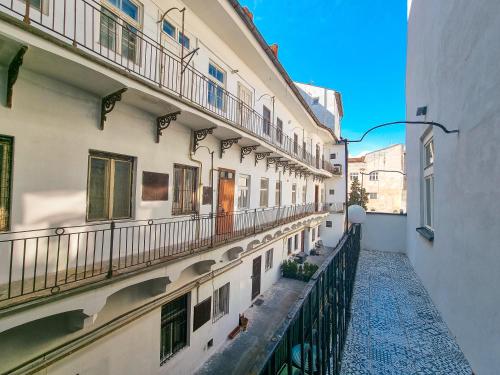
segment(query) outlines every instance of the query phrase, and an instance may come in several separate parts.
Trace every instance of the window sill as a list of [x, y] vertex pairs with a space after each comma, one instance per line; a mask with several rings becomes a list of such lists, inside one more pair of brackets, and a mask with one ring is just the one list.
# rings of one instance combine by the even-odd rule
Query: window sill
[[426, 227], [420, 227], [416, 228], [416, 230], [420, 235], [427, 239], [427, 240], [432, 242], [434, 239], [434, 231]]

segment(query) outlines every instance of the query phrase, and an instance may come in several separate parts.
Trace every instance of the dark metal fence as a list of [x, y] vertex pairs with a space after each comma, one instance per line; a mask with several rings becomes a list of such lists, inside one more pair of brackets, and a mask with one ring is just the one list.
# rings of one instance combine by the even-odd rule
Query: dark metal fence
[[346, 337], [348, 324], [350, 319], [350, 305], [360, 248], [360, 226], [356, 225], [351, 227], [348, 233], [342, 238], [330, 259], [321, 266], [307, 286], [300, 304], [295, 306], [288, 316], [289, 320], [274, 335], [280, 339], [269, 348], [269, 354], [263, 366], [259, 368], [261, 375], [307, 374], [339, 374], [342, 353]]
[[282, 127], [276, 126], [273, 119], [267, 120], [237, 97], [218, 84], [217, 80], [198, 71], [167, 49], [161, 42], [161, 32], [157, 33], [156, 40], [138, 30], [130, 21], [108, 11], [99, 2], [92, 0], [0, 0], [0, 10], [25, 22], [96, 57], [103, 59], [178, 96], [226, 120], [236, 127], [247, 130], [255, 136], [308, 165], [324, 169], [330, 172], [329, 166], [322, 166], [319, 160], [304, 148], [294, 143], [293, 139], [284, 133]]
[[216, 215], [194, 215], [187, 217], [130, 221], [116, 221], [78, 226], [51, 228], [36, 230], [0, 233], [0, 307], [21, 302], [27, 299], [40, 297], [134, 270], [170, 260], [178, 256], [196, 252], [281, 225], [315, 213], [327, 212], [328, 205], [318, 206], [313, 203], [309, 204], [230, 212]]

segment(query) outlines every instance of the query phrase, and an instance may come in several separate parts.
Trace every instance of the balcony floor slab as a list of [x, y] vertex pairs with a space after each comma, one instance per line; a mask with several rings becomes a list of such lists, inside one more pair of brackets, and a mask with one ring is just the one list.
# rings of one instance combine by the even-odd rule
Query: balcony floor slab
[[402, 254], [376, 251], [361, 251], [352, 300], [352, 314], [342, 360], [341, 375], [368, 374], [464, 374], [471, 375], [472, 371], [467, 361], [430, 298], [406, 256]]

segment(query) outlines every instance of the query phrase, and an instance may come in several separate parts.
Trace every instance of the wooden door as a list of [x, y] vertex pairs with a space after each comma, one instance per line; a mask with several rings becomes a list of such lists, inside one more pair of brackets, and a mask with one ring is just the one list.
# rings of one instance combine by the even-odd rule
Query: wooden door
[[253, 259], [252, 278], [252, 291], [251, 298], [252, 300], [257, 297], [260, 293], [261, 279], [261, 256], [257, 257], [258, 258]]
[[233, 230], [234, 200], [235, 178], [235, 174], [233, 170], [220, 169], [219, 172], [218, 197], [216, 232], [218, 235], [231, 233]]
[[319, 186], [317, 185], [315, 185], [315, 210], [318, 211], [319, 209]]

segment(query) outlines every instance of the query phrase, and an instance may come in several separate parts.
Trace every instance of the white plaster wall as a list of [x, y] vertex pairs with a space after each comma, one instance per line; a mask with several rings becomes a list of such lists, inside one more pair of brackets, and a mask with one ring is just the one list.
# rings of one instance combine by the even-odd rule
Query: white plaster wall
[[500, 102], [499, 98], [500, 72], [498, 65], [500, 49], [496, 48], [500, 33], [500, 2], [493, 0], [479, 0], [472, 2], [465, 0], [431, 2], [420, 0], [414, 0], [409, 17], [406, 90], [408, 119], [414, 121], [417, 107], [428, 106], [426, 121], [438, 121], [451, 129], [460, 129], [460, 135], [446, 135], [438, 129], [434, 129], [435, 160], [434, 165], [434, 204], [435, 232], [434, 242], [427, 241], [414, 230], [421, 225], [420, 157], [421, 147], [420, 138], [426, 128], [422, 126], [407, 126], [408, 203], [407, 248], [409, 258], [442, 315], [477, 374], [497, 374], [500, 367], [500, 294], [497, 289], [500, 284], [499, 222], [500, 168], [499, 142], [500, 138]]
[[362, 227], [362, 232], [361, 247], [365, 250], [373, 250], [393, 252], [404, 253], [406, 252], [406, 215], [400, 214], [374, 213], [367, 212], [366, 220]]

